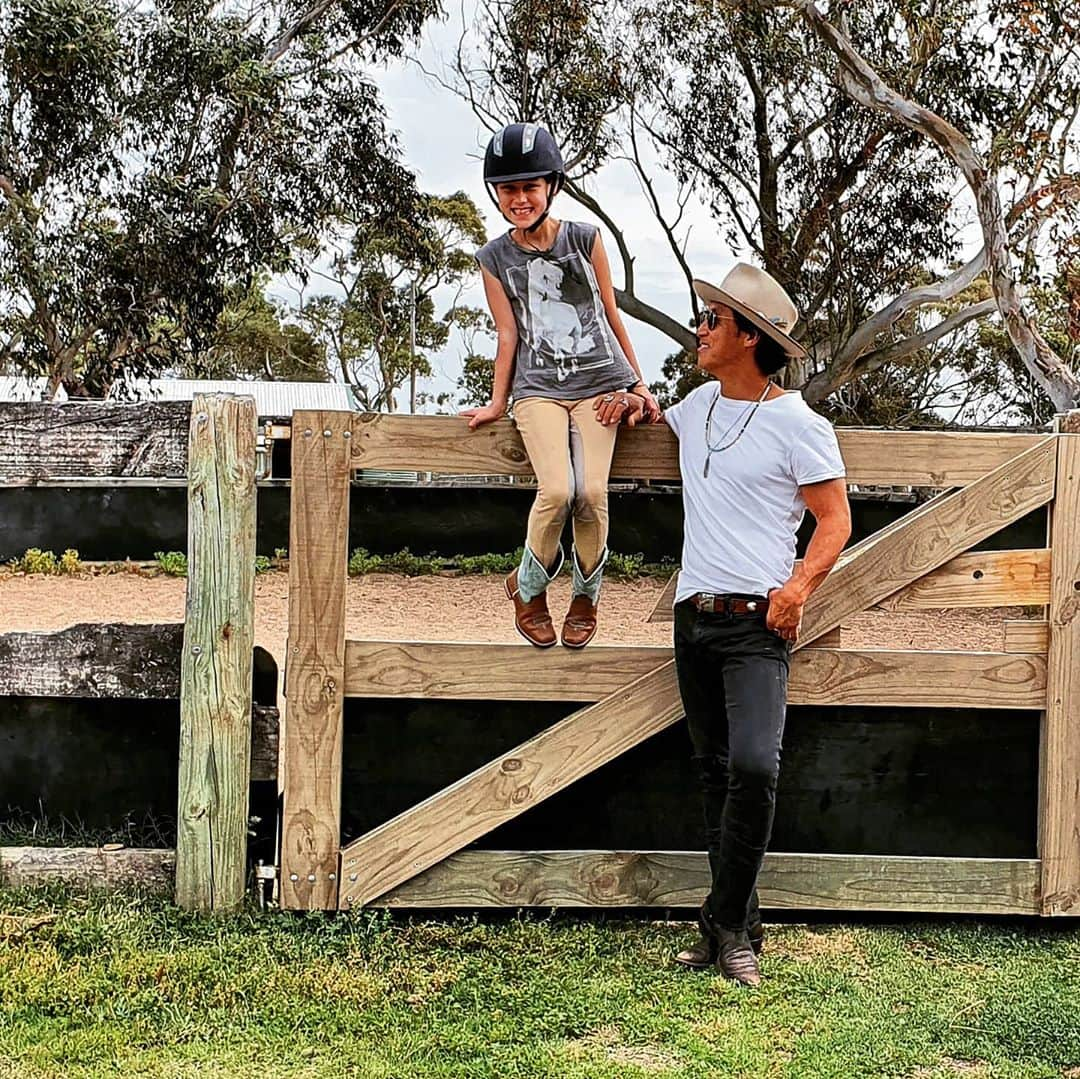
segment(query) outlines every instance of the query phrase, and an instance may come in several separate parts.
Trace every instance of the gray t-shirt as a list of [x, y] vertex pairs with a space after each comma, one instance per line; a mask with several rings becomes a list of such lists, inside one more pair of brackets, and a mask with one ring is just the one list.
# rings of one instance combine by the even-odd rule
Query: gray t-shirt
[[[684, 503], [684, 542], [676, 602], [698, 592], [764, 595], [790, 578], [795, 558], [796, 534], [806, 509], [799, 487], [844, 477], [845, 469], [834, 430], [825, 418], [812, 411], [797, 391], [763, 402], [750, 418], [753, 402], [722, 397], [720, 383], [712, 380], [694, 389], [680, 402], [664, 411], [665, 420], [678, 438]], [[703, 472], [708, 455], [706, 437], [713, 446], [731, 443], [730, 447], [712, 455], [707, 478]], [[740, 436], [734, 437], [749, 416], [749, 422]]]
[[512, 394], [516, 400], [537, 396], [574, 401], [609, 391], [628, 388], [638, 381], [607, 320], [590, 255], [599, 229], [583, 223], [562, 221], [551, 249], [539, 253], [522, 249], [504, 232], [476, 252], [479, 264], [501, 282], [513, 309], [519, 331]]

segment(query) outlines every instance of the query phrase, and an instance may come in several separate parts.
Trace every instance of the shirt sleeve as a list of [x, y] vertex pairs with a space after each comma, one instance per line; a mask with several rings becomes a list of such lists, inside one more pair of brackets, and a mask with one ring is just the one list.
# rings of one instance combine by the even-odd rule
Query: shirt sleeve
[[791, 470], [796, 482], [800, 486], [844, 477], [846, 473], [835, 432], [831, 424], [823, 417], [815, 415], [794, 441], [790, 452]]
[[663, 416], [665, 421], [677, 437], [680, 437], [681, 432], [682, 414], [685, 403], [685, 399], [663, 410]]
[[579, 222], [571, 222], [571, 237], [573, 245], [587, 260], [591, 260], [592, 252], [596, 237], [599, 233], [599, 227], [587, 223]]
[[490, 245], [485, 245], [476, 252], [475, 258], [479, 266], [495, 277], [499, 277], [498, 269], [496, 261], [493, 257], [490, 249]]

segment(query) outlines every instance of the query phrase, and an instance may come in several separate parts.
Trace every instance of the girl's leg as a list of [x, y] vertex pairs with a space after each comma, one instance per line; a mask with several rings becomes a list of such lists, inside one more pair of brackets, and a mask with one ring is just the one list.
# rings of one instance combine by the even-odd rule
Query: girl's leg
[[562, 630], [562, 643], [567, 647], [580, 648], [588, 644], [596, 632], [597, 604], [607, 552], [608, 514], [608, 480], [616, 435], [615, 427], [598, 424], [593, 406], [595, 397], [573, 403], [570, 412], [570, 453], [574, 479], [573, 517], [574, 535], [572, 599]]
[[559, 572], [562, 562], [561, 534], [569, 509], [572, 493], [569, 459], [569, 421], [567, 408], [559, 402], [540, 398], [528, 398], [515, 404], [515, 419], [538, 481], [538, 491], [530, 513], [525, 548], [521, 563], [506, 579], [506, 590], [515, 607], [515, 627], [527, 641], [538, 647], [551, 647], [557, 640], [547, 606], [546, 591], [551, 579]]
[[570, 410], [570, 453], [574, 477], [573, 506], [574, 546], [581, 573], [587, 578], [594, 574], [605, 559], [608, 530], [608, 482], [618, 426], [597, 423], [594, 397], [574, 402]]
[[574, 494], [570, 462], [570, 417], [566, 405], [560, 401], [531, 397], [514, 404], [514, 418], [537, 479], [538, 489], [528, 520], [526, 546], [543, 568], [550, 572], [557, 571], [561, 553], [561, 536]]

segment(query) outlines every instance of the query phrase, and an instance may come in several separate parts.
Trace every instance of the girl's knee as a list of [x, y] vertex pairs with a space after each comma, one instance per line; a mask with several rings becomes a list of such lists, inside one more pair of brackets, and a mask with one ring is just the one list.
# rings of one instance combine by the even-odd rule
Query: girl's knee
[[555, 515], [565, 519], [569, 511], [573, 497], [573, 493], [568, 483], [547, 483], [537, 490], [536, 507], [542, 513]]
[[575, 516], [593, 519], [607, 511], [607, 482], [586, 484], [575, 493], [574, 504]]

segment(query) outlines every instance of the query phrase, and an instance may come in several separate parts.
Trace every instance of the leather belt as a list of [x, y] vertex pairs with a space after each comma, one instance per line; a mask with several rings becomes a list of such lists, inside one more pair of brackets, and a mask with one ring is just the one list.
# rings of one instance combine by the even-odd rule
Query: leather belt
[[708, 613], [732, 615], [763, 614], [768, 610], [769, 602], [766, 597], [754, 596], [739, 596], [698, 592], [687, 598], [687, 602], [691, 603], [697, 610]]

